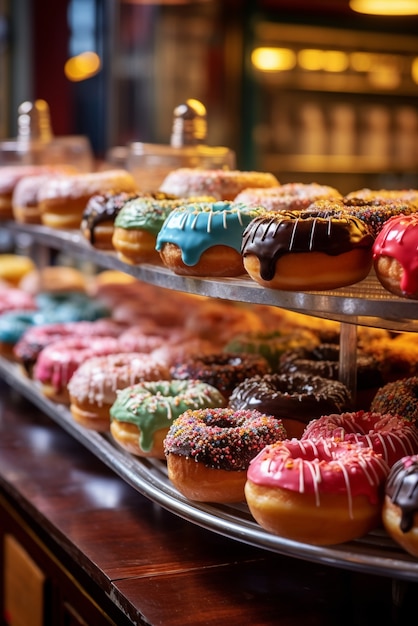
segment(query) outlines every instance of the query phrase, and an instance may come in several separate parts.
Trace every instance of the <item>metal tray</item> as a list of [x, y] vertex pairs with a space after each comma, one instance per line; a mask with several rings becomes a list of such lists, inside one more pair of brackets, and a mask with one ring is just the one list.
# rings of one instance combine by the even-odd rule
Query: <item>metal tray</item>
[[274, 552], [305, 560], [389, 577], [396, 581], [416, 581], [418, 577], [418, 560], [409, 555], [392, 541], [383, 529], [379, 529], [358, 540], [328, 547], [320, 547], [288, 540], [264, 531], [254, 520], [245, 504], [231, 505], [211, 504], [191, 502], [182, 496], [168, 480], [165, 462], [156, 460], [138, 458], [124, 451], [108, 436], [84, 428], [74, 421], [67, 407], [52, 402], [41, 394], [37, 383], [22, 375], [18, 367], [0, 357], [0, 376], [12, 387], [26, 397], [137, 491], [159, 505], [188, 521], [232, 539]]

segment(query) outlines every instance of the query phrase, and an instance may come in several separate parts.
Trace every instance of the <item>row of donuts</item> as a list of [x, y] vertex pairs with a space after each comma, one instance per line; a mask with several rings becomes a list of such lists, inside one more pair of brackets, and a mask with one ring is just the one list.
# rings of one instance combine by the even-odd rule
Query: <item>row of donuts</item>
[[[167, 457], [170, 479], [188, 498], [221, 501], [246, 499], [256, 520], [267, 529], [283, 536], [313, 543], [333, 543], [350, 539], [363, 534], [376, 527], [382, 507], [382, 481], [388, 477], [390, 468], [400, 456], [418, 451], [418, 439], [413, 426], [394, 414], [389, 417], [382, 413], [360, 411], [344, 414], [344, 404], [334, 404], [336, 412], [328, 418], [320, 417], [322, 405], [318, 406], [318, 418], [305, 428], [300, 439], [289, 439], [286, 426], [290, 421], [272, 416], [273, 411], [264, 412], [264, 407], [234, 408], [231, 402], [232, 393], [226, 382], [228, 358], [215, 357], [213, 345], [208, 357], [187, 362], [210, 367], [211, 383], [203, 382], [204, 373], [201, 369], [198, 380], [192, 370], [186, 378], [172, 379], [174, 369], [157, 357], [157, 328], [151, 332], [143, 318], [133, 334], [115, 321], [113, 342], [109, 340], [110, 325], [102, 326], [102, 337], [95, 339], [94, 324], [84, 325], [86, 343], [70, 335], [64, 340], [60, 338], [48, 352], [61, 361], [64, 351], [72, 347], [81, 358], [74, 370], [69, 369], [68, 397], [48, 396], [69, 403], [75, 419], [86, 426], [100, 430], [110, 428], [116, 442], [133, 454]], [[287, 458], [285, 466], [300, 464], [299, 472], [320, 472], [320, 489], [316, 484], [316, 508], [308, 513], [314, 520], [307, 535], [294, 521], [308, 514], [295, 505], [284, 515], [274, 516], [274, 524], [259, 509], [260, 497], [252, 497], [260, 488], [255, 467], [268, 449], [269, 466], [276, 453]], [[331, 497], [340, 518], [339, 533], [331, 532], [328, 521], [334, 517], [328, 506], [327, 481], [328, 464], [334, 474], [339, 467], [340, 474], [360, 472], [362, 478], [346, 479], [344, 495], [334, 500], [335, 485], [331, 490]], [[249, 376], [266, 377], [266, 365], [258, 355], [253, 360], [244, 352], [235, 365], [245, 384]], [[284, 331], [280, 339], [313, 345], [315, 333], [305, 329], [303, 333]], [[357, 512], [358, 483], [367, 493], [367, 501], [375, 499], [364, 520], [362, 505], [359, 522]], [[52, 330], [48, 325], [25, 332], [26, 345], [33, 345]], [[142, 342], [140, 352], [115, 352], [128, 339]], [[378, 478], [364, 488], [365, 464]], [[171, 325], [158, 332], [167, 346], [167, 336], [172, 337]], [[279, 406], [290, 389], [288, 377], [286, 389], [275, 397]], [[104, 421], [94, 414], [93, 409], [99, 405], [104, 409]], [[327, 445], [315, 443], [316, 451], [312, 452], [312, 440], [327, 439]], [[280, 483], [274, 479], [274, 501], [279, 495]], [[117, 298], [132, 286], [121, 283]], [[372, 441], [376, 453], [363, 452], [366, 440], [368, 450]], [[43, 393], [49, 394], [52, 388], [42, 384]], [[295, 393], [305, 401], [301, 386]], [[154, 297], [150, 294], [142, 299], [148, 303]], [[179, 367], [174, 351], [171, 362]], [[214, 371], [215, 359], [222, 372]], [[337, 332], [331, 323], [327, 333]], [[184, 371], [184, 350], [180, 370]], [[184, 469], [183, 459], [191, 460]], [[304, 473], [304, 481], [313, 488]], [[86, 404], [76, 404], [83, 397]], [[305, 420], [314, 414], [310, 409]], [[154, 423], [148, 422], [151, 411]], [[167, 426], [167, 409], [171, 417]], [[185, 337], [181, 334], [183, 351]], [[55, 325], [56, 333], [63, 329]], [[322, 437], [324, 428], [328, 436]], [[200, 443], [196, 445], [196, 432]]]
[[[398, 296], [416, 299], [418, 295], [418, 282], [415, 259], [416, 254], [418, 190], [356, 190], [344, 196], [336, 189], [327, 185], [294, 183], [281, 185], [272, 173], [180, 168], [169, 173], [158, 190], [142, 191], [128, 171], [112, 170], [82, 174], [59, 171], [39, 172], [20, 166], [20, 177], [11, 166], [0, 168], [0, 193], [7, 179], [10, 201], [8, 210], [0, 211], [0, 216], [33, 223], [42, 223], [53, 228], [80, 228], [92, 245], [115, 251], [124, 262], [136, 264], [146, 262], [162, 264], [181, 275], [223, 277], [247, 275], [265, 288], [289, 290], [321, 290], [337, 288], [356, 283], [365, 278], [373, 266], [384, 288]], [[306, 272], [307, 266], [316, 270]]]

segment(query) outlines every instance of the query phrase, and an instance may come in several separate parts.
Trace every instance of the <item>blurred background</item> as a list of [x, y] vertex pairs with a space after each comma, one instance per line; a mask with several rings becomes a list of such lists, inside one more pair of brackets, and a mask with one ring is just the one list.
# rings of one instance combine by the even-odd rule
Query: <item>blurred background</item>
[[0, 138], [15, 137], [18, 106], [25, 100], [45, 99], [49, 105], [53, 132], [57, 135], [85, 135], [90, 139], [97, 162], [106, 161], [110, 149], [136, 141], [169, 144], [174, 108], [189, 98], [199, 99], [207, 107], [208, 145], [223, 145], [235, 150], [238, 168], [273, 171], [281, 182], [317, 182], [333, 185], [344, 193], [361, 187], [380, 188], [418, 187], [418, 15], [365, 15], [350, 8], [348, 0], [207, 0], [203, 1], [85, 0], [0, 0]]

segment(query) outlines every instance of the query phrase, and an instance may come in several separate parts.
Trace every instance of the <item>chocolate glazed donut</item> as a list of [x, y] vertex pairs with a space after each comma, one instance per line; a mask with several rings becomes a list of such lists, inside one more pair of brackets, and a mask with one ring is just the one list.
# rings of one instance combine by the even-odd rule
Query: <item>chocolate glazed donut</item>
[[268, 374], [263, 376], [256, 376], [247, 379], [235, 387], [229, 399], [229, 407], [235, 410], [246, 409], [254, 409], [282, 420], [289, 437], [300, 437], [304, 429], [309, 421], [320, 416], [336, 412], [343, 412], [353, 405], [350, 392], [344, 384], [338, 381], [324, 378], [319, 376], [311, 376], [304, 374]]
[[365, 224], [359, 219], [340, 209], [321, 212], [306, 210], [301, 212], [289, 211], [277, 213], [268, 212], [252, 220], [243, 233], [241, 251], [245, 267], [250, 276], [262, 285], [273, 288], [294, 290], [335, 288], [351, 284], [366, 277], [371, 267], [373, 238]]

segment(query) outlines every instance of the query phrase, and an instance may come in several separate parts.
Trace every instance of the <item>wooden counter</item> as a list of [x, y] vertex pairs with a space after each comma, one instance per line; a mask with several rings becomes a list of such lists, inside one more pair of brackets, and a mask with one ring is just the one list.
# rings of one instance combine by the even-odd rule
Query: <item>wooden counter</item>
[[[0, 508], [1, 558], [4, 564], [6, 545], [12, 537], [45, 579], [42, 585], [43, 626], [150, 624], [154, 626], [221, 625], [340, 626], [401, 624], [415, 593], [414, 585], [397, 585], [396, 589], [404, 594], [402, 606], [394, 606], [392, 600], [392, 581], [386, 578], [358, 573], [287, 558], [230, 540], [186, 522], [147, 500], [125, 483], [56, 424], [0, 381]], [[5, 615], [4, 589], [10, 584], [10, 572], [1, 566], [1, 624], [18, 624], [10, 613]], [[30, 584], [20, 596], [28, 603], [27, 614], [31, 613]], [[31, 568], [26, 574], [34, 581]]]

